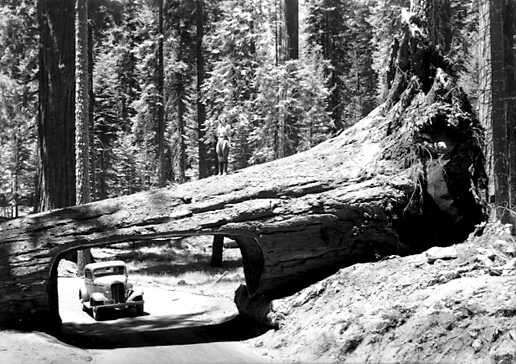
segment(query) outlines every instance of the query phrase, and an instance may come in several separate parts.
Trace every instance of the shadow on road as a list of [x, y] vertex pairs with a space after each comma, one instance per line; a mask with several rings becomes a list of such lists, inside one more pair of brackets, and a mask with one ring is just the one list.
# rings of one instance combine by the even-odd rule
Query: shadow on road
[[100, 322], [80, 324], [72, 323], [64, 323], [57, 336], [63, 342], [85, 349], [107, 349], [133, 347], [154, 346], [180, 345], [227, 341], [240, 341], [255, 337], [264, 333], [268, 329], [259, 327], [237, 315], [220, 322], [216, 322], [199, 319], [204, 312], [183, 315], [159, 317], [153, 316], [140, 317], [129, 320], [113, 322]]

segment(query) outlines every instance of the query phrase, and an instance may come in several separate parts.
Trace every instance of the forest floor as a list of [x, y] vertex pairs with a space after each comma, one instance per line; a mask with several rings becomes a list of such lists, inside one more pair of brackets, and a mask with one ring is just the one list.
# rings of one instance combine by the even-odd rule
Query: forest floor
[[[193, 355], [226, 355], [235, 362], [321, 363], [394, 362], [449, 363], [516, 363], [516, 243], [505, 226], [493, 224], [485, 227], [482, 234], [472, 235], [466, 242], [445, 248], [433, 248], [420, 254], [404, 257], [393, 256], [378, 262], [353, 265], [291, 296], [273, 302], [274, 314], [280, 325], [279, 330], [270, 330], [259, 336], [242, 337], [241, 343], [217, 340], [195, 346], [181, 345], [130, 348], [110, 350], [94, 350], [75, 347], [44, 333], [0, 332], [0, 363], [108, 363], [122, 350], [126, 358], [137, 360], [167, 358], [171, 355], [186, 355], [180, 362], [189, 363]], [[234, 291], [244, 279], [238, 249], [225, 249], [225, 268], [210, 268], [208, 263], [211, 250], [208, 242], [159, 242], [135, 248], [121, 245], [94, 251], [96, 258], [125, 259], [132, 272], [130, 277], [150, 291], [164, 289], [184, 298], [189, 295], [192, 307], [179, 302], [177, 307], [187, 310], [202, 302], [219, 306], [218, 319], [227, 319], [237, 312], [232, 301]], [[210, 315], [202, 318], [210, 321], [215, 319]], [[64, 264], [62, 274], [66, 275], [67, 268]]]
[[394, 256], [374, 263], [358, 264], [342, 269], [334, 275], [303, 290], [294, 295], [274, 302], [275, 317], [280, 323], [280, 329], [250, 340], [251, 344], [273, 360], [285, 363], [305, 362], [376, 363], [410, 362], [431, 363], [516, 363], [516, 243], [503, 225], [489, 225], [480, 236], [471, 236], [466, 242], [445, 248], [433, 248], [421, 254], [404, 257]]

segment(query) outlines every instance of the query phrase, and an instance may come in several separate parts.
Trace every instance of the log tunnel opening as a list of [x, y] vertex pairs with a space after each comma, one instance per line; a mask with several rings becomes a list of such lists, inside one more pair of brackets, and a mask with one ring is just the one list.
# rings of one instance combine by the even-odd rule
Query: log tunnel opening
[[[135, 257], [145, 264], [145, 257], [151, 256], [160, 261], [160, 267], [169, 267], [169, 272], [179, 272], [179, 274], [171, 273], [180, 278], [170, 281], [180, 285], [188, 284], [180, 277], [185, 276], [200, 280], [205, 278], [216, 280], [209, 287], [210, 291], [216, 290], [218, 281], [227, 282], [224, 288], [228, 293], [232, 288], [232, 295], [245, 282], [246, 290], [251, 296], [258, 289], [260, 277], [263, 270], [264, 260], [260, 245], [255, 237], [251, 236], [230, 235], [215, 232], [208, 234], [169, 235], [169, 234], [155, 235], [148, 239], [141, 236], [133, 240], [128, 239], [118, 242], [100, 242], [61, 247], [54, 255], [48, 276], [47, 287], [50, 315], [45, 320], [49, 321], [49, 326], [60, 330], [63, 323], [62, 311], [60, 313], [60, 303], [62, 291], [60, 285], [63, 280], [59, 278], [60, 262], [70, 253], [86, 247], [93, 248], [99, 254], [105, 253], [96, 261], [119, 260], [127, 260], [133, 262]], [[210, 268], [210, 256], [212, 252], [212, 240], [215, 236], [222, 237], [224, 244], [224, 262], [221, 268]], [[189, 254], [190, 263], [183, 267], [181, 262], [172, 256], [167, 257], [165, 252], [161, 257], [159, 251], [165, 246], [171, 247], [175, 246], [169, 250], [180, 251], [185, 247], [184, 255], [178, 258], [185, 258]], [[72, 297], [66, 299], [77, 304], [75, 308], [80, 306], [78, 294], [83, 278], [75, 278], [73, 292], [69, 292]], [[141, 255], [142, 249], [147, 251], [152, 250], [152, 254]], [[138, 274], [146, 274], [144, 268], [134, 271]], [[115, 249], [118, 253], [109, 256]], [[152, 273], [160, 274], [155, 268]], [[131, 272], [129, 268], [129, 279], [131, 279]], [[205, 275], [215, 275], [211, 277], [205, 277]], [[234, 303], [229, 304], [234, 308]], [[182, 242], [188, 240], [187, 244]]]

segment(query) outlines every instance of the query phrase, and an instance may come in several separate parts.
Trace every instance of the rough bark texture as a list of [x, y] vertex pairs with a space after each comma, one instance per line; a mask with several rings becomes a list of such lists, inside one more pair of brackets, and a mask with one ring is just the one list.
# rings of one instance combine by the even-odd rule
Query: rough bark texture
[[[177, 166], [176, 167], [176, 182], [183, 183], [186, 179], [186, 149], [184, 137], [185, 133], [185, 104], [184, 100], [185, 94], [185, 82], [182, 72], [176, 72], [175, 87], [175, 99], [177, 118], [177, 122], [175, 156]], [[180, 61], [184, 58], [183, 52], [184, 38], [184, 30], [181, 24], [180, 20], [177, 20], [176, 29], [179, 41], [179, 45], [177, 55], [177, 60]]]
[[479, 117], [486, 132], [486, 145], [487, 171], [489, 178], [489, 200], [496, 208], [492, 210], [498, 218], [506, 219], [510, 200], [509, 195], [510, 191], [509, 182], [509, 156], [507, 128], [505, 121], [504, 99], [506, 77], [504, 67], [503, 8], [503, 1], [489, 0], [480, 3], [480, 33], [482, 37], [481, 41], [480, 88]]
[[75, 201], [75, 165], [74, 142], [74, 88], [75, 84], [74, 73], [74, 2], [63, 0], [40, 0], [38, 4], [38, 18], [40, 27], [39, 72], [39, 107], [38, 122], [39, 154], [40, 164], [38, 170], [38, 200], [37, 207], [38, 211], [73, 205]]
[[[504, 64], [506, 81], [505, 84], [505, 122], [507, 126], [509, 150], [509, 169], [510, 179], [509, 183], [510, 187], [510, 202], [511, 210], [514, 210], [516, 206], [516, 158], [513, 156], [516, 156], [516, 77], [515, 66], [516, 68], [514, 45], [514, 38], [516, 26], [516, 17], [513, 15], [516, 8], [516, 2], [513, 0], [504, 0], [503, 19], [504, 47]], [[516, 217], [513, 213], [510, 220], [514, 224]]]
[[169, 168], [165, 156], [165, 144], [166, 140], [165, 135], [166, 125], [164, 115], [165, 115], [164, 110], [165, 101], [164, 92], [164, 52], [163, 48], [164, 30], [163, 31], [164, 16], [163, 12], [164, 8], [163, 0], [159, 0], [157, 4], [158, 8], [158, 39], [156, 73], [156, 82], [158, 94], [158, 101], [156, 114], [157, 134], [157, 142], [158, 178], [159, 186], [162, 187], [167, 184], [167, 178], [170, 174]]
[[99, 246], [117, 242], [141, 240], [170, 236], [205, 235], [224, 235], [236, 240], [242, 252], [246, 287], [240, 288], [235, 298], [241, 314], [257, 319], [266, 320], [268, 303], [271, 299], [289, 294], [335, 271], [340, 267], [363, 261], [371, 261], [393, 254], [406, 254], [440, 244], [448, 244], [463, 239], [484, 216], [480, 195], [485, 179], [481, 146], [481, 130], [464, 95], [447, 71], [447, 65], [422, 37], [410, 29], [410, 22], [394, 63], [397, 68], [395, 79], [403, 81], [405, 85], [392, 93], [392, 98], [350, 129], [306, 152], [268, 163], [251, 167], [227, 176], [216, 176], [174, 187], [52, 211], [0, 224], [0, 320], [3, 324], [21, 322], [33, 323], [44, 318], [50, 322], [58, 322], [55, 272], [59, 256], [70, 249]]
[[[89, 152], [90, 143], [89, 139], [90, 123], [90, 109], [89, 50], [88, 9], [87, 0], [75, 0], [75, 78], [76, 82], [75, 91], [75, 154], [76, 204], [82, 204], [90, 202], [90, 176], [89, 169], [90, 165]], [[78, 273], [81, 274], [86, 264], [90, 263], [93, 261], [90, 249], [76, 251], [77, 255]]]
[[203, 0], [196, 0], [196, 46], [195, 50], [196, 56], [196, 69], [197, 75], [196, 86], [197, 98], [196, 102], [197, 114], [198, 154], [198, 170], [199, 178], [204, 178], [210, 175], [209, 170], [208, 157], [204, 138], [206, 133], [205, 128], [206, 113], [205, 106], [202, 100], [202, 85], [204, 81], [205, 72], [204, 69], [203, 44], [204, 30], [204, 21]]
[[75, 142], [76, 200], [76, 204], [82, 204], [90, 202], [89, 165], [89, 97], [88, 46], [88, 9], [86, 0], [75, 0], [75, 79], [76, 83], [75, 90]]

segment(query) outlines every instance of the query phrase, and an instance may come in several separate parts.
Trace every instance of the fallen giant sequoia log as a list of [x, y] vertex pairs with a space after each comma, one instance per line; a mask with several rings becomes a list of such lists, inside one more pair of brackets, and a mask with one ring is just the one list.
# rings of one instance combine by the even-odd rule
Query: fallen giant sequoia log
[[393, 68], [389, 99], [358, 124], [310, 150], [287, 158], [247, 168], [227, 176], [217, 176], [172, 187], [34, 215], [0, 224], [0, 321], [3, 325], [27, 323], [41, 326], [58, 322], [55, 269], [60, 255], [72, 249], [99, 246], [117, 242], [202, 234], [224, 235], [234, 237], [241, 248], [247, 287], [238, 289], [236, 302], [243, 314], [266, 314], [268, 300], [287, 294], [352, 263], [375, 260], [388, 255], [419, 251], [431, 245], [448, 244], [464, 238], [483, 217], [484, 211], [479, 197], [485, 181], [480, 141], [481, 130], [462, 91], [456, 86], [450, 68], [425, 40], [407, 28], [404, 37], [399, 43], [391, 64]]

